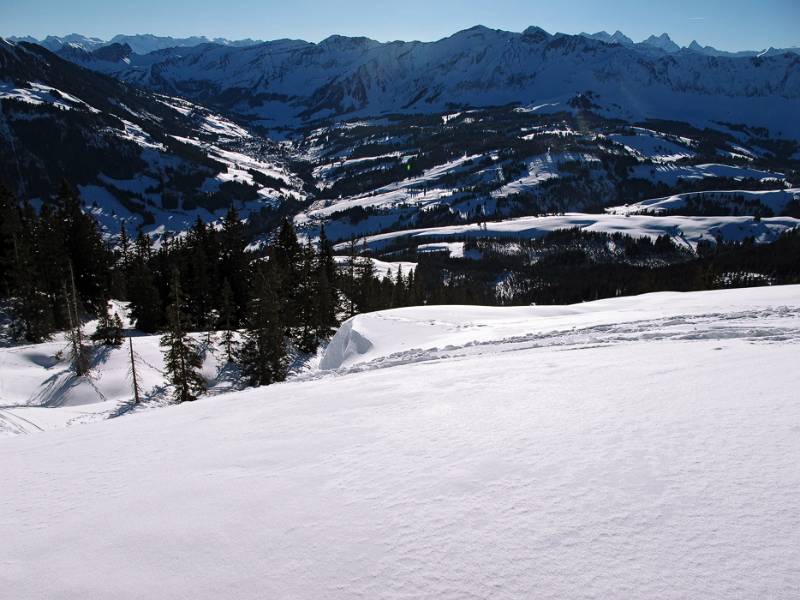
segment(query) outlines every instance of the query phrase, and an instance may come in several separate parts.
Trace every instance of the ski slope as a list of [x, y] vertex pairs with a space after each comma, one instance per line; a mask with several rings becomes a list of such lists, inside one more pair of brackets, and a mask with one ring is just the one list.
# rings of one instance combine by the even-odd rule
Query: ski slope
[[[354, 318], [327, 350], [332, 370], [311, 373], [292, 382], [63, 430], [0, 440], [5, 485], [0, 490], [0, 591], [8, 598], [221, 598], [390, 598], [703, 598], [712, 599], [793, 598], [800, 587], [800, 468], [800, 406], [797, 401], [800, 328], [800, 285], [684, 294], [655, 294], [572, 306], [505, 309], [442, 307], [397, 310]], [[338, 361], [330, 354], [358, 330], [365, 350]]]

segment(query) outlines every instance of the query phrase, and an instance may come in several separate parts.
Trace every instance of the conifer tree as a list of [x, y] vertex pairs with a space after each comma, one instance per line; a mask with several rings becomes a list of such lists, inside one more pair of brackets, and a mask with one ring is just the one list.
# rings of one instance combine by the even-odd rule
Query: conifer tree
[[123, 326], [122, 321], [118, 313], [115, 312], [114, 316], [112, 320], [112, 328], [111, 345], [118, 347], [122, 345], [123, 341]]
[[153, 274], [145, 262], [138, 258], [132, 266], [129, 286], [130, 314], [137, 329], [145, 332], [152, 333], [157, 331], [162, 322], [162, 313], [160, 295], [155, 285]]
[[317, 339], [321, 341], [329, 337], [338, 325], [337, 315], [338, 305], [338, 291], [336, 287], [337, 274], [335, 261], [333, 257], [333, 247], [327, 237], [323, 226], [320, 233], [319, 252], [316, 270], [316, 289], [315, 296], [317, 303], [315, 315], [316, 319], [315, 329]]
[[219, 239], [219, 247], [220, 258], [219, 271], [225, 274], [232, 291], [235, 310], [234, 315], [234, 325], [239, 325], [247, 307], [250, 284], [250, 273], [249, 258], [246, 253], [247, 243], [244, 226], [234, 206], [231, 205], [223, 221]]
[[359, 313], [365, 313], [375, 309], [376, 286], [376, 280], [373, 261], [368, 257], [362, 257], [358, 260], [357, 273], [357, 279], [355, 283], [355, 289], [356, 303]]
[[122, 321], [116, 312], [112, 317], [109, 313], [111, 307], [110, 303], [107, 303], [104, 310], [100, 311], [97, 328], [91, 336], [92, 340], [98, 342], [103, 345], [119, 347], [122, 343]]
[[299, 350], [306, 353], [315, 352], [320, 342], [316, 325], [320, 321], [317, 311], [319, 307], [318, 289], [316, 276], [315, 253], [313, 248], [309, 242], [301, 248], [300, 265], [298, 269], [297, 284], [294, 293], [294, 310], [297, 320], [297, 326], [293, 338]]
[[12, 335], [17, 339], [23, 339], [31, 343], [40, 343], [50, 338], [55, 329], [55, 323], [51, 301], [48, 295], [41, 287], [36, 267], [27, 256], [27, 250], [22, 246], [20, 257], [15, 269], [15, 292], [11, 299], [12, 327]]
[[203, 362], [197, 342], [187, 332], [187, 318], [182, 305], [182, 297], [178, 273], [175, 269], [171, 289], [171, 302], [167, 310], [167, 328], [160, 340], [160, 344], [163, 349], [165, 368], [168, 380], [173, 387], [173, 396], [175, 401], [179, 403], [196, 400], [198, 396], [205, 391], [205, 382], [199, 371]]
[[94, 341], [98, 342], [104, 345], [112, 345], [112, 319], [109, 315], [109, 305], [107, 304], [104, 310], [101, 309], [98, 316], [98, 323], [96, 328], [90, 337]]
[[234, 329], [235, 309], [232, 289], [227, 279], [225, 279], [221, 287], [219, 311], [216, 326], [221, 333], [221, 341], [223, 345], [227, 362], [234, 362], [238, 348], [238, 343]]
[[274, 289], [269, 280], [269, 276], [263, 268], [257, 273], [251, 301], [249, 305], [242, 347], [239, 358], [240, 367], [249, 385], [254, 386], [268, 385], [285, 379], [287, 366], [287, 356], [284, 338], [284, 326], [280, 319], [279, 303]]
[[0, 183], [0, 296], [8, 297], [15, 286], [13, 281], [16, 267], [20, 260], [20, 247], [23, 235], [23, 227], [19, 208], [16, 200], [10, 192]]
[[301, 273], [304, 263], [304, 254], [293, 226], [288, 219], [284, 219], [280, 230], [271, 249], [271, 261], [272, 283], [277, 297], [281, 305], [282, 319], [286, 328], [286, 335], [292, 335], [292, 328], [302, 327], [302, 317], [299, 313], [300, 304], [306, 301], [301, 296]]

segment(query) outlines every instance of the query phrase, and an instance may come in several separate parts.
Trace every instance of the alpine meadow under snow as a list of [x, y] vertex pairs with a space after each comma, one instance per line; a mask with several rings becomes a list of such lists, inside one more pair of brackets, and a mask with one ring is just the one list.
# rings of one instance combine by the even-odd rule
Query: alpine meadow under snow
[[531, 26], [518, 33], [477, 26], [435, 41], [391, 41], [333, 35], [319, 42], [138, 35], [0, 37], [0, 597], [9, 599], [164, 598], [206, 599], [615, 598], [742, 600], [800, 596], [800, 48], [724, 51], [695, 41], [682, 48], [665, 33], [636, 42], [620, 31], [568, 35]]

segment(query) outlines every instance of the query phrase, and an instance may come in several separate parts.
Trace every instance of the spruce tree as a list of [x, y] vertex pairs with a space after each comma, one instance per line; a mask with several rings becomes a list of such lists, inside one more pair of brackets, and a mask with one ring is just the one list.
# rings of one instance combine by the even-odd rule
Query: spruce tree
[[337, 315], [339, 302], [338, 291], [336, 286], [337, 276], [336, 264], [333, 255], [333, 247], [327, 237], [323, 226], [320, 233], [319, 250], [317, 264], [315, 297], [317, 302], [315, 317], [316, 323], [315, 327], [317, 339], [321, 341], [329, 337], [338, 325]]
[[117, 347], [121, 346], [123, 342], [123, 326], [122, 321], [118, 313], [115, 312], [114, 316], [112, 320], [111, 339], [111, 345]]
[[104, 308], [99, 311], [97, 327], [90, 337], [94, 341], [98, 342], [103, 345], [112, 345], [113, 338], [112, 335], [112, 319], [109, 315], [109, 304], [106, 304]]
[[358, 312], [365, 313], [375, 309], [376, 289], [376, 280], [373, 261], [368, 257], [361, 256], [356, 269], [355, 295]]
[[221, 287], [219, 311], [216, 326], [221, 333], [221, 340], [224, 349], [227, 362], [234, 362], [237, 353], [238, 343], [234, 329], [235, 309], [232, 289], [227, 279], [225, 279]]
[[288, 362], [284, 338], [284, 326], [281, 320], [278, 299], [265, 268], [262, 268], [256, 275], [252, 298], [249, 305], [242, 347], [239, 357], [239, 365], [249, 385], [254, 386], [268, 385], [285, 379]]
[[245, 227], [234, 206], [230, 206], [228, 211], [222, 222], [219, 238], [219, 251], [220, 257], [219, 272], [225, 274], [231, 288], [235, 308], [234, 315], [234, 325], [239, 325], [247, 307], [251, 276], [249, 264], [250, 260], [246, 252], [247, 244]]
[[91, 339], [103, 345], [117, 347], [122, 345], [122, 321], [116, 312], [112, 317], [109, 313], [111, 307], [110, 303], [107, 303], [104, 310], [101, 310], [98, 319], [98, 324], [95, 332], [91, 335]]
[[138, 257], [132, 266], [129, 286], [130, 314], [137, 329], [150, 333], [157, 332], [163, 320], [160, 295], [155, 285], [152, 270]]
[[51, 300], [47, 293], [40, 286], [41, 282], [35, 266], [30, 259], [26, 258], [27, 251], [23, 250], [20, 256], [20, 261], [16, 266], [14, 279], [15, 283], [15, 292], [11, 300], [12, 326], [12, 335], [17, 339], [23, 339], [31, 343], [38, 343], [48, 340], [56, 329]]
[[318, 291], [316, 273], [316, 259], [313, 247], [309, 243], [301, 248], [300, 264], [297, 275], [297, 284], [293, 294], [294, 308], [293, 312], [296, 316], [297, 322], [293, 337], [294, 342], [300, 351], [306, 353], [315, 352], [320, 342], [319, 332], [317, 326], [319, 319], [317, 312], [319, 305], [319, 300], [316, 295]]
[[199, 371], [203, 363], [198, 344], [187, 332], [187, 318], [182, 305], [182, 297], [178, 273], [175, 269], [171, 289], [171, 302], [167, 310], [167, 328], [160, 340], [160, 344], [163, 349], [165, 369], [169, 383], [173, 386], [173, 399], [179, 403], [196, 400], [198, 396], [205, 391], [205, 382]]

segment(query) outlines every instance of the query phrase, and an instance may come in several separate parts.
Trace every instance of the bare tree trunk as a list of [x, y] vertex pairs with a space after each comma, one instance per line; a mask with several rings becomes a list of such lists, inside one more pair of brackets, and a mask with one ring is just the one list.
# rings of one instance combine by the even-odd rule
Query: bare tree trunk
[[133, 384], [134, 401], [134, 405], [138, 405], [140, 402], [140, 395], [139, 388], [136, 371], [134, 355], [132, 344], [132, 339], [133, 338], [129, 337], [129, 343], [130, 357], [131, 369]]

